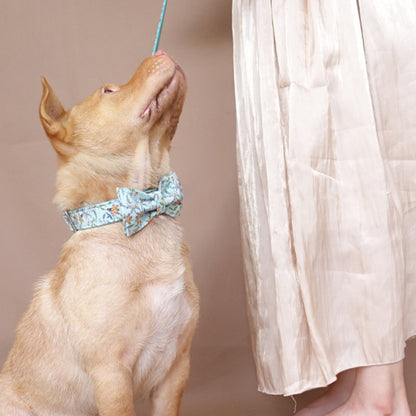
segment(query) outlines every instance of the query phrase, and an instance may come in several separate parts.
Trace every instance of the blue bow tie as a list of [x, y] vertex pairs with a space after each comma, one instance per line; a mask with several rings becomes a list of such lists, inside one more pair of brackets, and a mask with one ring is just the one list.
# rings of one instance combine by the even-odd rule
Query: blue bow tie
[[124, 232], [126, 236], [130, 236], [144, 228], [152, 219], [156, 215], [164, 214], [174, 217], [180, 215], [183, 198], [183, 192], [179, 181], [175, 173], [172, 172], [162, 178], [157, 189], [150, 189], [145, 191], [141, 191], [129, 188], [117, 188], [117, 199], [112, 200], [76, 209], [63, 212], [63, 216], [70, 229], [75, 232], [75, 231], [98, 227], [122, 221], [124, 226]]

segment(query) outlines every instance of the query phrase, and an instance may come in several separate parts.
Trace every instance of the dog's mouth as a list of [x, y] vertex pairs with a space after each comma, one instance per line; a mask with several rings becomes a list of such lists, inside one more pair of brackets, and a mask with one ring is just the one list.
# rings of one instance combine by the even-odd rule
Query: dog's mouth
[[162, 113], [166, 106], [173, 101], [179, 88], [181, 88], [181, 84], [185, 76], [182, 70], [179, 65], [175, 65], [175, 70], [171, 78], [167, 82], [156, 94], [145, 108], [140, 114], [140, 117], [146, 121], [148, 121], [156, 117]]

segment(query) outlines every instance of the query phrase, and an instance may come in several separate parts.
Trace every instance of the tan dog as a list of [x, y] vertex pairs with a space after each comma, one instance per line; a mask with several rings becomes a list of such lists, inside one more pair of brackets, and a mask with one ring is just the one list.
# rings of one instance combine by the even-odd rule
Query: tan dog
[[[189, 374], [189, 350], [198, 315], [198, 298], [181, 229], [176, 220], [166, 215], [156, 217], [142, 230], [130, 237], [124, 235], [121, 223], [76, 232], [64, 246], [59, 263], [39, 284], [34, 297], [18, 326], [15, 342], [0, 375], [0, 416], [7, 416], [81, 416], [85, 415], [116, 416], [134, 416], [134, 398], [149, 394], [152, 400], [152, 415], [177, 416], [181, 397]], [[107, 85], [70, 110], [66, 112], [44, 78], [39, 118], [58, 155], [58, 171], [55, 201], [63, 211], [116, 198], [116, 187], [130, 187], [142, 190], [157, 186], [161, 177], [170, 171], [169, 160], [170, 142], [175, 131], [185, 96], [186, 84], [183, 72], [167, 54], [160, 52], [143, 62], [129, 82], [123, 86]]]

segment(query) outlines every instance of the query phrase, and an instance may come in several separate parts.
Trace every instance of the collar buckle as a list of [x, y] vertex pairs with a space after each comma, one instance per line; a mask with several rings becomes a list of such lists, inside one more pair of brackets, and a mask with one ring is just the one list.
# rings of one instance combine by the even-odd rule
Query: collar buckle
[[72, 232], [76, 232], [77, 230], [77, 228], [71, 218], [68, 211], [63, 211], [62, 214], [65, 221], [68, 226]]

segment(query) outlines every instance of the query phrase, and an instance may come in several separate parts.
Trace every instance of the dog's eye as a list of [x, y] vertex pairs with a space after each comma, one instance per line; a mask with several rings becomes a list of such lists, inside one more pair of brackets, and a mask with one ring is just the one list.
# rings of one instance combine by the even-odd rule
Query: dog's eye
[[115, 92], [119, 90], [119, 88], [114, 86], [106, 86], [102, 88], [102, 93], [105, 94], [110, 94]]

